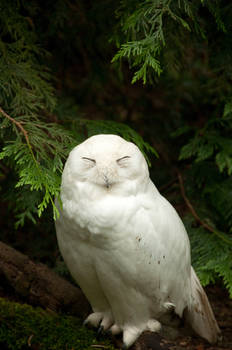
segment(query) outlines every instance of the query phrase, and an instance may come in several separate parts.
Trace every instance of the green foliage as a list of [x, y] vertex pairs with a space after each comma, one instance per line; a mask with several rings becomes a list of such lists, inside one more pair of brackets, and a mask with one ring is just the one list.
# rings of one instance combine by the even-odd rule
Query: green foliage
[[182, 147], [180, 154], [180, 160], [194, 158], [195, 160], [191, 167], [192, 186], [191, 184], [192, 191], [199, 193], [201, 197], [198, 197], [192, 192], [191, 196], [196, 200], [198, 211], [204, 206], [208, 207], [201, 215], [205, 222], [209, 222], [211, 226], [215, 231], [212, 233], [207, 232], [202, 228], [193, 228], [188, 225], [193, 251], [192, 250], [193, 261], [203, 284], [207, 284], [216, 280], [217, 276], [221, 277], [232, 298], [232, 266], [231, 262], [232, 250], [232, 180], [231, 176], [232, 172], [232, 141], [230, 137], [232, 130], [232, 122], [228, 106], [227, 112], [222, 118], [212, 118], [205, 124], [204, 128], [195, 130], [194, 137], [190, 138], [188, 143]]
[[[134, 83], [142, 78], [144, 84], [155, 74], [159, 76], [162, 72], [161, 64], [162, 58], [161, 53], [172, 40], [172, 28], [179, 34], [183, 31], [179, 38], [174, 40], [177, 45], [176, 49], [182, 47], [181, 40], [184, 40], [182, 35], [186, 31], [191, 31], [192, 21], [196, 29], [200, 30], [198, 23], [197, 17], [193, 15], [199, 5], [192, 4], [188, 1], [175, 1], [167, 0], [163, 1], [157, 0], [136, 1], [132, 2], [126, 0], [121, 2], [121, 7], [117, 13], [121, 20], [122, 31], [127, 42], [122, 44], [119, 50], [113, 58], [113, 62], [123, 58], [127, 58], [132, 67], [139, 69], [135, 71], [132, 81]], [[175, 62], [169, 62], [169, 64], [175, 64]], [[175, 61], [175, 57], [171, 58]]]
[[180, 0], [176, 1], [170, 0], [153, 0], [137, 1], [123, 0], [120, 7], [117, 11], [117, 15], [120, 20], [121, 30], [123, 35], [115, 37], [115, 41], [120, 48], [113, 58], [112, 62], [126, 58], [133, 69], [134, 75], [132, 79], [132, 84], [141, 79], [145, 85], [148, 81], [152, 81], [165, 70], [175, 73], [181, 69], [189, 55], [190, 44], [193, 48], [196, 39], [199, 41], [207, 39], [207, 24], [202, 14], [206, 8], [212, 17], [211, 22], [215, 21], [218, 30], [226, 33], [227, 28], [222, 19], [224, 8], [221, 6], [219, 1], [202, 1], [198, 0], [193, 2], [186, 0]]
[[187, 144], [182, 147], [180, 154], [180, 160], [187, 159], [194, 156], [196, 162], [198, 162], [209, 159], [214, 159], [218, 167], [220, 172], [226, 171], [230, 176], [232, 173], [232, 140], [228, 136], [232, 131], [232, 119], [229, 115], [228, 117], [224, 116], [223, 118], [219, 119], [220, 118], [211, 119], [206, 123], [203, 129], [197, 129], [193, 138], [191, 138]]
[[[36, 118], [18, 117], [13, 120], [11, 124], [4, 128], [4, 146], [0, 155], [0, 159], [8, 160], [8, 164], [14, 169], [18, 175], [18, 179], [15, 185], [16, 188], [24, 187], [31, 191], [39, 191], [43, 193], [42, 201], [37, 203], [38, 209], [38, 215], [40, 216], [49, 203], [53, 201], [54, 196], [58, 196], [60, 184], [60, 176], [63, 166], [62, 160], [66, 157], [71, 148], [74, 144], [74, 140], [69, 132], [55, 124], [42, 122]], [[18, 216], [17, 225], [24, 224], [24, 218], [27, 217], [34, 221], [35, 203], [32, 207], [30, 201], [25, 201], [27, 196], [25, 191], [20, 193], [21, 200], [17, 199], [16, 204], [19, 204], [20, 210], [25, 209]], [[19, 123], [18, 125], [23, 125], [23, 130], [17, 130], [15, 126], [15, 122]], [[34, 200], [39, 198], [35, 193]], [[13, 139], [13, 132], [15, 132], [15, 139]], [[7, 139], [7, 133], [11, 136]], [[25, 197], [21, 197], [24, 192]], [[53, 205], [54, 210], [57, 208]]]
[[[232, 228], [232, 196], [231, 192], [232, 156], [231, 130], [232, 126], [232, 35], [232, 4], [228, 2], [201, 0], [192, 1], [184, 0], [152, 0], [94, 1], [89, 4], [84, 1], [50, 0], [42, 5], [38, 0], [27, 1], [1, 1], [0, 10], [0, 180], [1, 197], [16, 217], [17, 227], [23, 225], [27, 219], [37, 222], [37, 214], [41, 215], [59, 192], [60, 180], [63, 164], [71, 148], [93, 134], [102, 133], [116, 133], [137, 144], [146, 156], [148, 152], [158, 155], [145, 139], [161, 151], [161, 167], [153, 167], [153, 172], [168, 173], [168, 178], [179, 157], [181, 170], [185, 175], [186, 192], [202, 220], [210, 224], [215, 233], [204, 232], [192, 222], [188, 225], [193, 247], [193, 261], [203, 282], [207, 283], [221, 276], [230, 292], [232, 284], [229, 259]], [[127, 60], [132, 71], [132, 83], [142, 81], [150, 86], [131, 85], [127, 82], [129, 74], [125, 64], [118, 64], [123, 60]], [[116, 53], [112, 43], [116, 43], [118, 49]], [[140, 136], [133, 130], [139, 130]], [[112, 57], [114, 64], [110, 65]]]
[[194, 221], [192, 217], [186, 216], [184, 222], [189, 234], [191, 240], [192, 254], [192, 263], [203, 285], [207, 285], [210, 283], [215, 283], [219, 276], [221, 277], [224, 283], [228, 290], [231, 297], [232, 297], [232, 261], [231, 256], [232, 238], [222, 234], [219, 236], [206, 231], [203, 227], [194, 227]]
[[[88, 329], [82, 326], [82, 321], [74, 317], [58, 315], [52, 312], [47, 312], [40, 308], [34, 308], [29, 305], [6, 301], [5, 299], [0, 298], [1, 317], [0, 332], [0, 345], [5, 346], [9, 349], [16, 350], [33, 348], [44, 350], [69, 350], [73, 349], [78, 350], [94, 349], [91, 346], [98, 343], [95, 338], [96, 332]], [[106, 340], [105, 340], [103, 346], [110, 350], [115, 348]]]
[[210, 232], [200, 225], [195, 222], [193, 217], [188, 215], [184, 217], [184, 222], [191, 241], [192, 253], [192, 262], [204, 286], [215, 281], [221, 277], [232, 298], [232, 262], [231, 258], [232, 250], [232, 178], [218, 172], [217, 164], [209, 160], [194, 163], [190, 168], [187, 174], [187, 184], [188, 196], [192, 199], [192, 203], [202, 221], [211, 227], [213, 232]]
[[[14, 179], [15, 193], [10, 195], [15, 196], [14, 209], [17, 218], [16, 227], [24, 225], [26, 217], [36, 223], [36, 213], [40, 216], [50, 203], [52, 203], [55, 217], [58, 213], [53, 200], [59, 195], [60, 181], [63, 167], [63, 163], [71, 149], [85, 138], [93, 134], [110, 132], [117, 133], [134, 142], [144, 151], [150, 151], [155, 152], [135, 131], [125, 125], [114, 122], [93, 121], [81, 119], [78, 113], [74, 114], [70, 124], [70, 117], [60, 116], [65, 127], [49, 120], [56, 118], [53, 114], [56, 110], [59, 116], [63, 108], [63, 100], [58, 104], [53, 86], [52, 77], [45, 62], [49, 57], [49, 52], [40, 47], [39, 40], [34, 29], [34, 24], [31, 18], [21, 14], [25, 9], [18, 1], [16, 7], [13, 3], [5, 3], [0, 15], [0, 28], [1, 32], [0, 41], [1, 52], [0, 61], [0, 136], [2, 148], [0, 155], [0, 160], [4, 160], [8, 166], [16, 172], [18, 179]], [[56, 17], [54, 26], [65, 25], [63, 21], [57, 21]], [[31, 5], [30, 12], [37, 11], [34, 1], [35, 8]], [[60, 9], [58, 5], [58, 18]], [[82, 136], [85, 129], [85, 137]]]
[[54, 89], [50, 83], [51, 77], [47, 67], [41, 63], [41, 57], [47, 58], [48, 53], [39, 46], [36, 36], [33, 30], [33, 23], [31, 23], [29, 18], [20, 14], [21, 7], [19, 2], [13, 2], [1, 1], [0, 31], [1, 33], [0, 40], [0, 92], [0, 104], [3, 109], [10, 111], [12, 117], [21, 115], [27, 117], [30, 115], [35, 116], [45, 108], [50, 110], [54, 108], [56, 101], [54, 94]]
[[[71, 142], [70, 134], [56, 125], [43, 122], [44, 114], [54, 109], [56, 102], [53, 86], [50, 82], [51, 77], [46, 66], [41, 65], [41, 59], [48, 56], [47, 52], [39, 47], [36, 36], [32, 29], [33, 25], [29, 18], [20, 14], [20, 2], [6, 2], [1, 4], [0, 28], [1, 32], [0, 43], [1, 50], [0, 63], [0, 111], [1, 117], [0, 121], [2, 148], [0, 159], [8, 158], [8, 164], [15, 169], [19, 177], [15, 187], [25, 186], [31, 191], [35, 190], [45, 192], [41, 202], [38, 208], [39, 216], [54, 196], [58, 194], [59, 188], [59, 180], [55, 173], [61, 170], [62, 159], [67, 153], [66, 148]], [[32, 207], [30, 201], [23, 209], [21, 205], [27, 197], [22, 198], [21, 192], [21, 200], [17, 199], [16, 203], [22, 212], [19, 214], [17, 224], [23, 224], [25, 216], [34, 221], [35, 203]], [[39, 199], [35, 194], [34, 198]]]

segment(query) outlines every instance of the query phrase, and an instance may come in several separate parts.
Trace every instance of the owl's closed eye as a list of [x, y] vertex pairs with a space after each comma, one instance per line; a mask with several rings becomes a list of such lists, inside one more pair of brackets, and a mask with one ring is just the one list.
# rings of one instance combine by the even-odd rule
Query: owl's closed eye
[[121, 167], [126, 167], [128, 164], [128, 162], [131, 157], [129, 156], [126, 156], [122, 157], [116, 160], [117, 164]]
[[86, 166], [87, 165], [89, 167], [94, 167], [96, 164], [96, 160], [88, 157], [83, 157], [81, 158], [84, 162]]

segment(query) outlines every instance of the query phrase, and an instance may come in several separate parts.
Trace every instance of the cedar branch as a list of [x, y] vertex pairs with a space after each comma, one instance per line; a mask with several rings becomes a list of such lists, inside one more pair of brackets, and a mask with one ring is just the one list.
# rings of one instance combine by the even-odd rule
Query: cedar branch
[[[29, 149], [34, 162], [38, 170], [42, 177], [42, 171], [40, 166], [36, 158], [31, 145], [29, 139], [28, 133], [19, 121], [16, 120], [8, 114], [0, 107], [0, 113], [6, 118], [16, 125], [18, 129], [22, 132], [25, 138], [27, 145]], [[57, 209], [55, 205], [52, 197], [49, 190], [49, 189], [45, 182], [43, 185], [45, 188], [46, 193], [48, 196], [52, 204], [54, 211], [54, 218], [59, 215]], [[38, 214], [40, 217], [41, 213], [41, 203], [38, 208]]]
[[31, 153], [33, 159], [39, 171], [41, 172], [39, 165], [36, 159], [31, 145], [29, 139], [28, 133], [24, 128], [20, 122], [16, 120], [8, 114], [0, 107], [0, 113], [18, 127], [23, 134], [25, 138], [27, 145]]
[[28, 146], [31, 150], [31, 145], [29, 139], [27, 131], [24, 129], [21, 123], [17, 121], [9, 115], [0, 107], [0, 113], [18, 127], [23, 134], [27, 143]]

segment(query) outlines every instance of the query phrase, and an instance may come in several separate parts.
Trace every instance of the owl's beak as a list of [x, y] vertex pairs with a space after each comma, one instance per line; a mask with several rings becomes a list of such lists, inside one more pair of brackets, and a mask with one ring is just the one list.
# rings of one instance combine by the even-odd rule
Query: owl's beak
[[105, 184], [105, 185], [107, 188], [107, 190], [110, 186], [110, 183], [108, 178], [104, 173], [103, 177]]

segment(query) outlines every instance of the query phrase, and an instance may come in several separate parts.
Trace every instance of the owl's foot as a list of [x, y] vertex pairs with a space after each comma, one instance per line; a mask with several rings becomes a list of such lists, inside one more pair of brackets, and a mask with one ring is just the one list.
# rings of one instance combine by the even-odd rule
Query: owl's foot
[[113, 322], [113, 320], [111, 312], [93, 312], [95, 313], [91, 313], [86, 319], [83, 324], [85, 325], [89, 325], [95, 328], [98, 328], [98, 332], [99, 334], [102, 333], [107, 330], [112, 326]]
[[117, 335], [121, 333], [122, 331], [121, 327], [120, 327], [116, 324], [114, 324], [114, 325], [110, 327], [109, 332], [109, 333], [113, 335]]
[[138, 338], [143, 331], [148, 330], [152, 332], [159, 332], [161, 328], [161, 323], [154, 319], [150, 319], [145, 326], [145, 327], [138, 328], [133, 326], [127, 327], [123, 329], [123, 347], [122, 347], [124, 350], [129, 348]]
[[174, 312], [175, 310], [175, 305], [173, 303], [169, 302], [165, 302], [164, 305], [165, 310], [167, 310], [169, 312]]
[[143, 329], [142, 330], [132, 326], [129, 326], [123, 329], [123, 344], [122, 349], [124, 350], [129, 348], [137, 339], [140, 335], [142, 333]]
[[161, 323], [158, 321], [154, 319], [150, 319], [147, 323], [146, 328], [146, 330], [148, 330], [152, 332], [159, 332], [161, 329]]
[[96, 313], [91, 313], [85, 320], [83, 323], [84, 326], [91, 326], [95, 328], [99, 327], [100, 321], [101, 323], [102, 315], [100, 312], [94, 312]]

